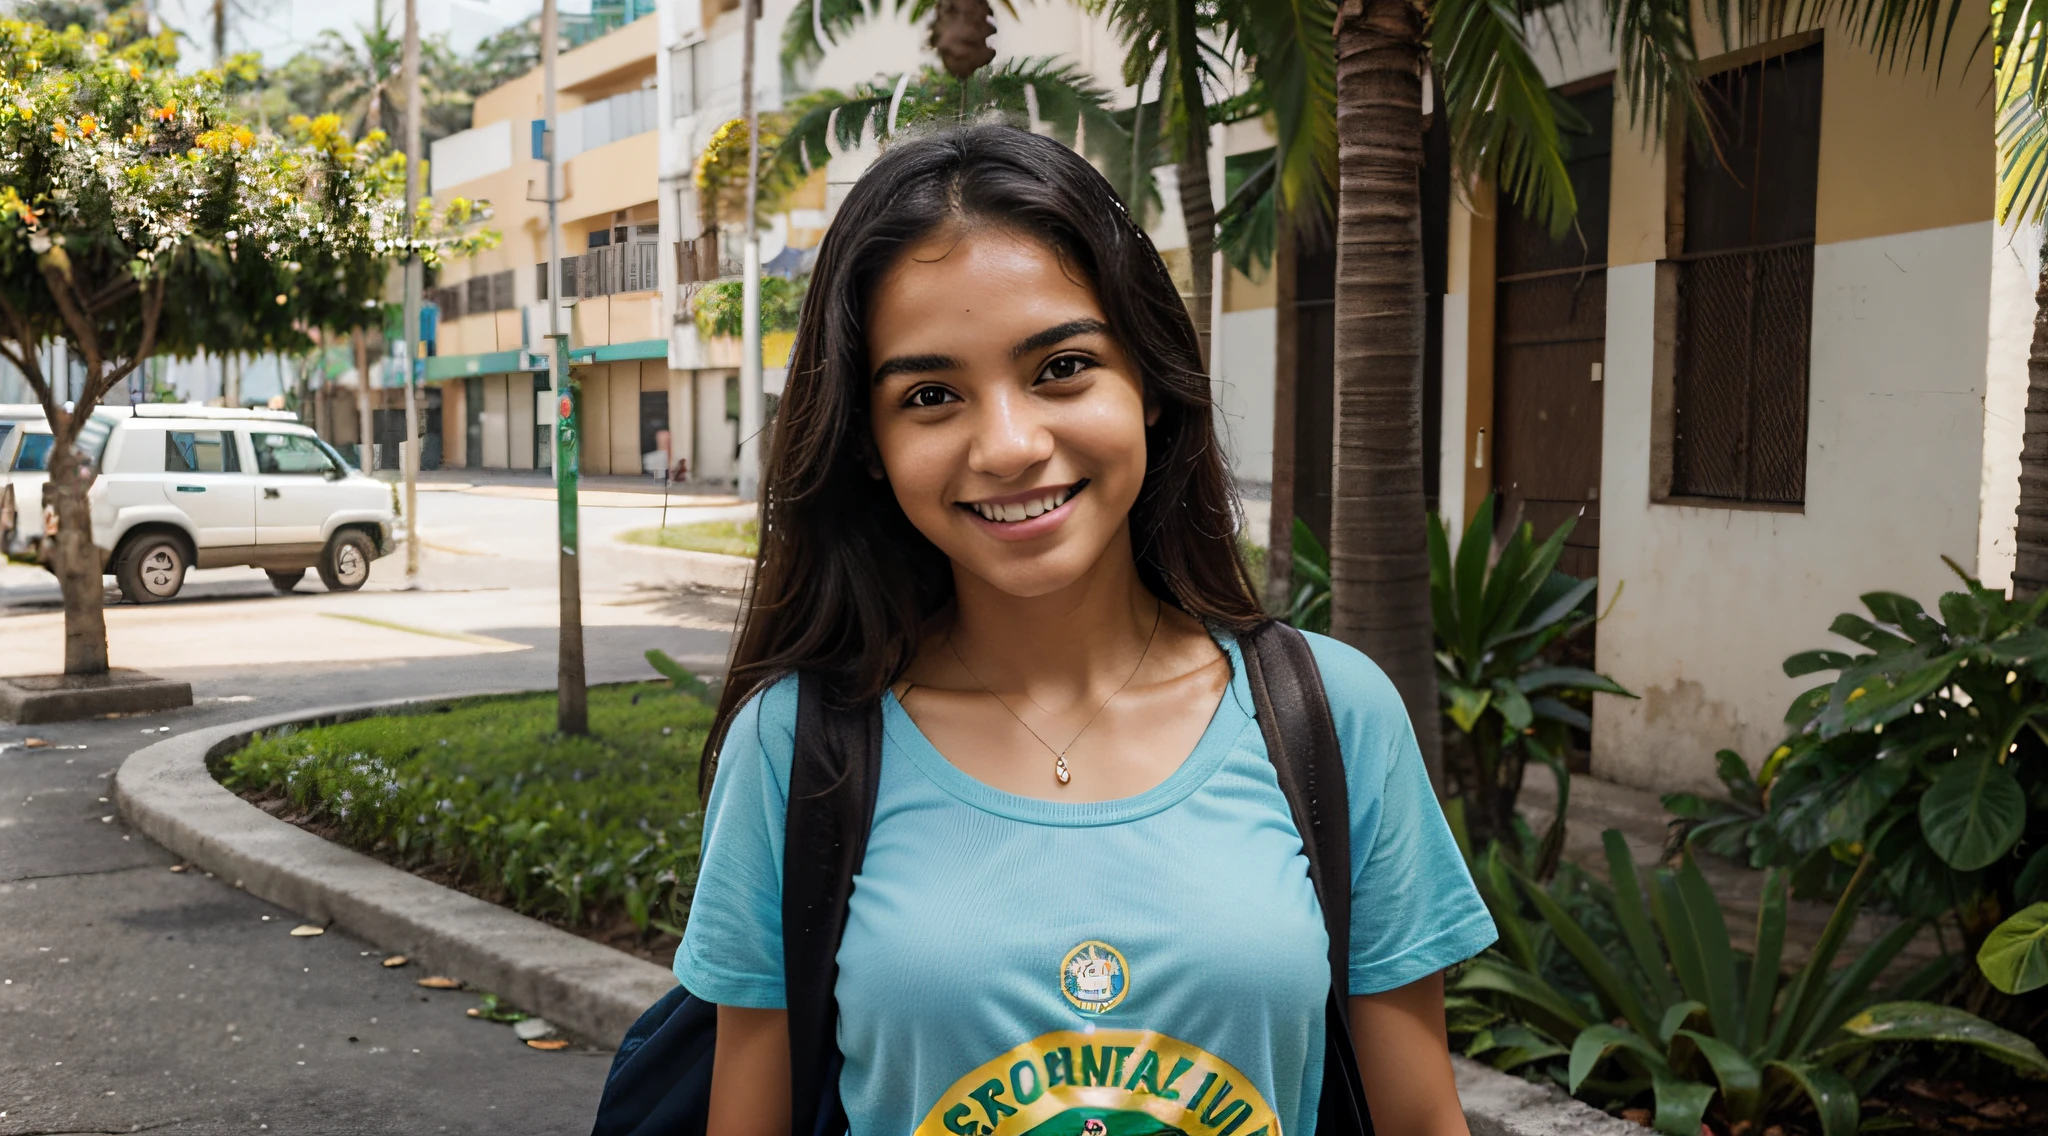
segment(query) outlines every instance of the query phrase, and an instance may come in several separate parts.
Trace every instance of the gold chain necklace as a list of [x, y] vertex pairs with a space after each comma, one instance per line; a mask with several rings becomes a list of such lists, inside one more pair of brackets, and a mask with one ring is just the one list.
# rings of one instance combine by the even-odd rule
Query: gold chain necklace
[[1055, 756], [1054, 774], [1059, 784], [1064, 785], [1071, 781], [1071, 774], [1065, 755], [1107, 707], [1134, 679], [1147, 657], [1155, 639], [1163, 613], [1163, 602], [1155, 600], [1155, 619], [1143, 653], [1133, 669], [1123, 682], [1098, 708], [1063, 748], [1055, 748], [1033, 729], [1010, 705], [973, 671], [954, 646], [950, 627], [947, 634], [946, 644], [956, 660], [975, 682], [1004, 708], [1036, 740]]

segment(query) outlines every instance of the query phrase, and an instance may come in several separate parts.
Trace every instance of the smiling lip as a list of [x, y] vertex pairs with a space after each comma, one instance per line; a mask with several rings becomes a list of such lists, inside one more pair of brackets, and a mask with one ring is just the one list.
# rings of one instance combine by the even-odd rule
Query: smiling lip
[[1066, 506], [1087, 487], [1088, 481], [1084, 479], [1069, 486], [1051, 487], [972, 502], [957, 502], [957, 507], [968, 514], [979, 527], [1000, 539], [1023, 540], [1042, 535], [1059, 525], [1070, 512]]

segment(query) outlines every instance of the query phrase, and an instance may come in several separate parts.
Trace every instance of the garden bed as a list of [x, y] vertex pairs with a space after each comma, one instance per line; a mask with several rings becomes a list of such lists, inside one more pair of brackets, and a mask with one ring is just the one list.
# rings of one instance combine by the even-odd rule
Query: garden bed
[[663, 965], [671, 963], [696, 877], [701, 825], [696, 764], [713, 712], [698, 691], [681, 691], [664, 681], [593, 687], [589, 693], [590, 736], [566, 739], [555, 732], [554, 692], [461, 699], [405, 713], [304, 729], [282, 728], [214, 761], [213, 773], [226, 787], [282, 819], [407, 871]]
[[689, 551], [718, 554], [753, 559], [758, 552], [758, 523], [753, 520], [714, 520], [631, 530], [621, 534], [620, 539], [629, 543]]

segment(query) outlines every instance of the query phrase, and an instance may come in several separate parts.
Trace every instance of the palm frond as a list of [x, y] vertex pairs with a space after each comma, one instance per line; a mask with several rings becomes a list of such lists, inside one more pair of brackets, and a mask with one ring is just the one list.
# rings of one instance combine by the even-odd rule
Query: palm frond
[[[1706, 117], [1696, 86], [1697, 54], [1689, 0], [1606, 0], [1606, 22], [1617, 65], [1617, 83], [1627, 98], [1630, 125], [1648, 139], [1661, 136], [1676, 113], [1696, 136], [1705, 137]], [[1709, 14], [1726, 28], [1729, 18], [1726, 0]], [[1762, 0], [1767, 5], [1781, 5], [1784, 0]]]
[[1429, 31], [1436, 69], [1442, 84], [1454, 175], [1463, 183], [1489, 179], [1533, 217], [1542, 220], [1556, 238], [1565, 234], [1576, 212], [1576, 198], [1566, 166], [1560, 123], [1573, 121], [1577, 116], [1552, 92], [1529, 52], [1521, 14], [1512, 0], [1440, 0], [1432, 11]]
[[2048, 205], [2048, 126], [2031, 91], [2020, 89], [2009, 98], [2002, 98], [1999, 110], [1998, 139], [2000, 165], [1997, 198], [1997, 217], [2002, 224], [2016, 215], [2031, 221], [2041, 221]]
[[1217, 217], [1217, 246], [1231, 267], [1249, 277], [1257, 269], [1262, 271], [1272, 264], [1278, 242], [1279, 171], [1283, 159], [1276, 153], [1236, 188]]
[[[798, 0], [784, 23], [779, 61], [786, 73], [800, 65], [813, 65], [820, 61], [833, 40], [849, 32], [874, 14], [867, 0]], [[824, 41], [819, 36], [820, 30], [824, 33]]]
[[[1878, 54], [1888, 66], [1896, 66], [1902, 56], [1924, 69], [1931, 65], [1938, 79], [1941, 75], [1953, 44], [1956, 28], [1967, 8], [1961, 0], [1764, 0], [1759, 8], [1752, 0], [1739, 29], [1760, 38], [1831, 22], [1846, 26], [1854, 40]], [[1989, 32], [1977, 37], [1970, 54], [1982, 49], [1986, 39], [1998, 40]], [[2038, 26], [2038, 14], [2031, 19]]]
[[1336, 177], [1334, 6], [1333, 0], [1225, 0], [1217, 6], [1219, 23], [1243, 58], [1271, 114], [1280, 158], [1276, 176], [1278, 204], [1299, 219], [1318, 219], [1330, 214]]

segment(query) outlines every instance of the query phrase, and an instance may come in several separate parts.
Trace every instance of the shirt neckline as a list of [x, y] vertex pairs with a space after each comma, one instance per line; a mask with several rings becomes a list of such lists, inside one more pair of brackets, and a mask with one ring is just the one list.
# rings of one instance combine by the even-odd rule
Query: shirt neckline
[[893, 691], [885, 692], [882, 699], [885, 745], [904, 755], [929, 780], [967, 805], [1004, 818], [1032, 824], [1065, 827], [1103, 826], [1125, 823], [1160, 812], [1184, 800], [1216, 772], [1253, 719], [1252, 702], [1238, 644], [1228, 633], [1213, 632], [1231, 667], [1231, 679], [1196, 745], [1173, 772], [1152, 788], [1134, 796], [1093, 802], [1070, 803], [1010, 793], [985, 783], [960, 769], [941, 754], [907, 713]]

